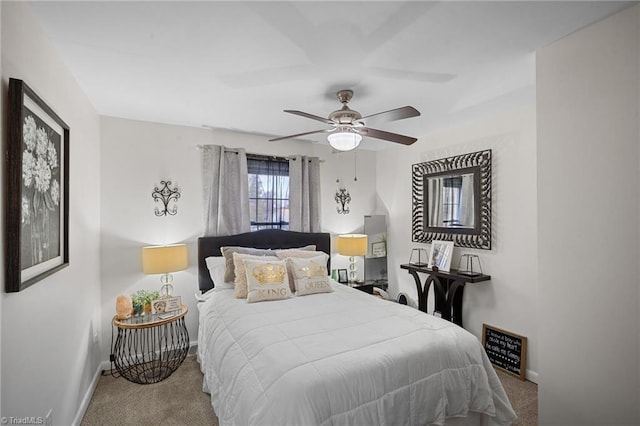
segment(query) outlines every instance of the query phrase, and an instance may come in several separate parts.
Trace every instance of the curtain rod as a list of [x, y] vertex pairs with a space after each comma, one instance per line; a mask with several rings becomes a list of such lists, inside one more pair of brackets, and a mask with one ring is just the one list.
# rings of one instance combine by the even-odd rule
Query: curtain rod
[[[269, 155], [261, 154], [247, 153], [247, 156], [252, 156], [268, 158], [281, 158], [295, 161], [297, 158], [294, 156], [285, 156]], [[236, 148], [224, 148], [228, 151], [231, 151], [237, 153], [238, 153], [238, 149]], [[203, 149], [203, 145], [196, 145], [196, 149], [198, 150], [202, 150]], [[320, 163], [324, 163], [325, 161], [326, 160], [320, 159], [319, 160]]]

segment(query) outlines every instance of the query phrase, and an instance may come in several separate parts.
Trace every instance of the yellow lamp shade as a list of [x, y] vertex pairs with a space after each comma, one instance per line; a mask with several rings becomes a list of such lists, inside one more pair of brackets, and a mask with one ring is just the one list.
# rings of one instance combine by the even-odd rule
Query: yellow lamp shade
[[143, 247], [142, 252], [143, 273], [147, 274], [164, 274], [181, 270], [187, 269], [188, 265], [188, 257], [186, 244], [175, 244], [164, 246], [153, 246]]
[[363, 256], [367, 254], [367, 249], [368, 243], [367, 235], [359, 234], [346, 234], [338, 236], [337, 243], [337, 250], [340, 255], [349, 256]]

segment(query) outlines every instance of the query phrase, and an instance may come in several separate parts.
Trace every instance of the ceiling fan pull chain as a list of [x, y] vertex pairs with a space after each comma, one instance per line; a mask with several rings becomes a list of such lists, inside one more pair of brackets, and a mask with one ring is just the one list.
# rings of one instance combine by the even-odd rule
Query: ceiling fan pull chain
[[336, 182], [338, 186], [339, 187], [340, 187], [339, 170], [340, 172], [339, 164], [339, 160], [338, 151], [336, 150], [334, 150], [335, 157], [336, 171]]
[[354, 182], [357, 182], [357, 150], [353, 150], [354, 154]]

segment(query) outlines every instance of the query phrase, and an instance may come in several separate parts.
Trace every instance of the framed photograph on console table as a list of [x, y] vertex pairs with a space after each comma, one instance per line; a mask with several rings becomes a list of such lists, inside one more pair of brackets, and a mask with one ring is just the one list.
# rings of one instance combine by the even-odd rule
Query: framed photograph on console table
[[341, 283], [348, 283], [347, 269], [338, 269], [338, 282]]
[[431, 250], [429, 258], [428, 268], [436, 267], [440, 270], [446, 272], [450, 272], [450, 267], [453, 251], [454, 243], [451, 241], [447, 241], [433, 240], [432, 243]]
[[8, 132], [6, 166], [7, 187], [6, 222], [6, 292], [18, 292], [69, 265], [68, 229], [69, 219], [69, 128], [52, 109], [21, 80], [10, 79], [8, 97]]

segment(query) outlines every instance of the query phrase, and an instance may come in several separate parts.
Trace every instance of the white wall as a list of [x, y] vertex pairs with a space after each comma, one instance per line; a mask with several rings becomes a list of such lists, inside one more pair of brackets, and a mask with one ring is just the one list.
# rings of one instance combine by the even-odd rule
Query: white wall
[[537, 57], [539, 285], [540, 310], [539, 321], [541, 378], [539, 390], [540, 424], [640, 424], [640, 377], [639, 267], [639, 200], [638, 187], [640, 168], [638, 147], [640, 134], [638, 127], [639, 101], [640, 8], [635, 6], [538, 51]]
[[[70, 266], [18, 293], [2, 294], [1, 328], [2, 346], [2, 417], [45, 416], [52, 408], [54, 424], [67, 425], [72, 423], [90, 388], [100, 363], [98, 344], [93, 341], [94, 328], [99, 325], [100, 316], [99, 235], [100, 220], [99, 199], [100, 178], [99, 169], [99, 117], [41, 30], [25, 2], [1, 2], [2, 12], [2, 104], [6, 106], [9, 77], [23, 79], [70, 126], [70, 203], [69, 250]], [[1, 132], [6, 147], [6, 121]], [[0, 281], [4, 289], [4, 273]]]
[[[204, 230], [202, 199], [201, 152], [196, 146], [207, 144], [219, 144], [231, 147], [243, 147], [250, 153], [286, 156], [297, 154], [318, 156], [326, 161], [321, 164], [322, 184], [322, 226], [324, 232], [339, 233], [352, 232], [362, 229], [365, 214], [370, 214], [375, 208], [375, 152], [358, 151], [358, 183], [353, 183], [353, 153], [343, 153], [337, 161], [326, 144], [316, 144], [293, 141], [268, 142], [266, 137], [228, 131], [160, 124], [102, 116], [101, 172], [102, 264], [101, 272], [102, 288], [102, 328], [104, 336], [110, 336], [116, 296], [120, 294], [130, 294], [141, 288], [160, 289], [159, 276], [145, 276], [141, 270], [140, 250], [143, 245], [182, 242], [188, 243], [190, 269], [174, 274], [174, 294], [181, 296], [190, 309], [186, 321], [192, 343], [197, 340], [197, 312], [194, 295], [198, 291], [196, 254], [196, 241]], [[177, 216], [156, 217], [151, 193], [154, 186], [164, 179], [170, 179], [181, 188]], [[336, 174], [339, 169], [353, 196], [350, 215], [338, 215], [335, 209]], [[349, 263], [346, 257], [335, 255], [333, 265], [344, 267]], [[101, 355], [103, 360], [108, 360], [110, 342], [104, 339]]]
[[[417, 299], [417, 293], [413, 279], [406, 271], [399, 268], [399, 264], [408, 263], [412, 248], [430, 248], [429, 244], [411, 243], [411, 164], [492, 148], [492, 250], [480, 250], [455, 248], [451, 267], [456, 268], [461, 254], [472, 253], [479, 256], [485, 273], [492, 276], [492, 281], [466, 285], [463, 301], [463, 326], [481, 339], [482, 323], [490, 324], [528, 337], [527, 374], [530, 380], [537, 381], [538, 361], [537, 317], [538, 313], [537, 279], [536, 170], [536, 108], [532, 105], [521, 109], [457, 127], [440, 133], [420, 138], [413, 146], [393, 148], [377, 154], [377, 185], [379, 200], [378, 211], [387, 213], [390, 219], [388, 233], [390, 293], [395, 296], [400, 290]], [[433, 296], [430, 295], [428, 310], [432, 310]]]

